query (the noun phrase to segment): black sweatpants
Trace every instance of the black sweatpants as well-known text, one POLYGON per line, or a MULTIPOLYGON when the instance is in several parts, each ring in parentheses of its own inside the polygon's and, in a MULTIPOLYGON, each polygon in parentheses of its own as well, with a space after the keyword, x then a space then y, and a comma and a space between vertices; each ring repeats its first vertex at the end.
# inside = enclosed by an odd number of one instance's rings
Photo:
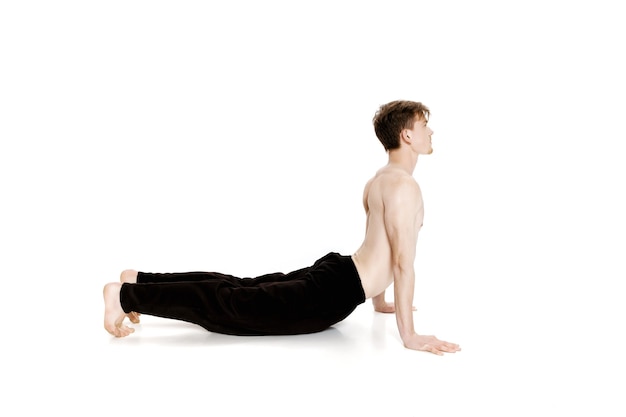
POLYGON ((164 273, 138 273, 137 284, 122 284, 120 299, 123 310, 127 313, 133 311, 144 314, 180 320, 197 324, 212 332, 235 335, 283 335, 319 332, 345 319, 357 306, 365 301, 365 296, 358 273, 351 257, 332 252, 317 260, 312 266, 285 274, 281 273, 268 274, 254 278, 239 278, 224 274, 212 272, 164 273))

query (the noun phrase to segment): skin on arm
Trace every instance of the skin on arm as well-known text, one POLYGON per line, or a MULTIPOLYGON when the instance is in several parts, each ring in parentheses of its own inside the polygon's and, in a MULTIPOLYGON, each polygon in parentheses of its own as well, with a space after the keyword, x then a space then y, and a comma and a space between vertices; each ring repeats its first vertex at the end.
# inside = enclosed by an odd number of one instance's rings
MULTIPOLYGON (((385 292, 383 289, 383 292, 373 297, 372 298, 372 303, 375 311, 382 313, 395 313, 395 306, 393 302, 387 302, 385 299, 385 292)), ((369 210, 368 199, 370 187, 373 182, 375 178, 372 178, 366 185, 364 189, 363 198, 363 205, 366 215, 370 216, 369 215, 369 210)), ((369 222, 366 222, 366 235, 368 230, 369 222)), ((413 307, 413 311, 417 311, 415 307, 413 307)))
MULTIPOLYGON (((395 312, 395 308, 393 303, 387 303, 385 300, 385 291, 384 291, 376 296, 372 297, 372 303, 375 311, 383 313, 391 313, 395 312)), ((368 182, 364 188, 363 197, 363 206, 366 214, 369 219, 369 208, 368 201, 369 191, 372 184, 375 178, 371 178, 368 182)), ((369 220, 366 223, 366 235, 369 227, 369 220)))
POLYGON ((394 301, 398 328, 403 341, 415 333, 413 321, 412 308, 415 276, 414 267, 417 240, 418 226, 423 218, 423 207, 419 188, 412 178, 402 177, 392 180, 394 181, 383 196, 385 227, 391 248, 392 264, 394 279, 394 301))
MULTIPOLYGON (((372 303, 375 311, 382 313, 395 313, 395 302, 387 302, 385 299, 385 290, 383 292, 372 298, 372 303)), ((412 306, 412 311, 417 311, 416 306, 412 306)))
MULTIPOLYGON (((394 300, 396 319, 400 335, 405 347, 410 349, 427 351, 440 355, 444 352, 455 352, 459 350, 458 345, 440 340, 433 336, 424 336, 416 334, 413 318, 413 304, 415 277, 414 265, 418 232, 423 222, 423 204, 419 187, 412 177, 402 177, 395 180, 383 197, 384 207, 384 222, 391 248, 393 273, 394 277, 394 300)), ((384 292, 375 297, 379 299, 373 301, 375 306, 384 301, 384 292)))
POLYGON ((386 302, 385 297, 385 291, 384 291, 376 296, 372 297, 372 303, 375 311, 383 313, 391 313, 395 312, 395 306, 391 303, 386 302))

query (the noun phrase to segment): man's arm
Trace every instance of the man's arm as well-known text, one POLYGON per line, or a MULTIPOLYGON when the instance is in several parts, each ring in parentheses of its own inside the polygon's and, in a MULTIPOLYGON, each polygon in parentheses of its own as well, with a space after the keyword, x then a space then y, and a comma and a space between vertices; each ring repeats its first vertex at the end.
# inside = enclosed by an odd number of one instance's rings
MULTIPOLYGON (((385 299, 385 291, 384 291, 376 296, 372 297, 372 303, 376 312, 387 313, 395 313, 395 302, 387 302, 385 299)), ((412 306, 412 312, 417 310, 415 306, 412 306)))
MULTIPOLYGON (((455 352, 461 349, 458 345, 440 340, 433 336, 423 336, 416 333, 413 320, 413 304, 415 276, 414 265, 418 231, 423 221, 423 204, 419 187, 412 178, 402 178, 397 181, 383 198, 385 212, 384 216, 385 226, 391 247, 394 279, 394 294, 396 319, 400 335, 405 347, 410 349, 428 351, 440 355, 444 352, 455 352)), ((382 295, 384 301, 384 291, 382 295)))
POLYGON ((376 296, 372 297, 372 303, 375 311, 383 313, 395 313, 395 308, 394 303, 390 303, 386 302, 385 297, 385 291, 384 291, 376 296))
POLYGON ((419 188, 412 178, 402 178, 396 180, 383 197, 385 227, 391 247, 392 257, 392 265, 394 277, 394 297, 397 323, 401 338, 406 346, 408 340, 416 334, 414 327, 412 306, 413 300, 415 276, 414 265, 416 250, 418 227, 418 221, 420 226, 423 218, 423 206, 419 188))

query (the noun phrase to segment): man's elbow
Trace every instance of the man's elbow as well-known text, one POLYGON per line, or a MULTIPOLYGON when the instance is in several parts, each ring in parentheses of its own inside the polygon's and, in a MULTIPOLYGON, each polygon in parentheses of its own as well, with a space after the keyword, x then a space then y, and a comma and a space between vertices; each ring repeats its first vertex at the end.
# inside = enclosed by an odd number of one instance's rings
POLYGON ((394 257, 393 261, 393 265, 394 275, 397 277, 401 276, 405 276, 410 273, 412 274, 414 270, 413 260, 405 257, 394 257))

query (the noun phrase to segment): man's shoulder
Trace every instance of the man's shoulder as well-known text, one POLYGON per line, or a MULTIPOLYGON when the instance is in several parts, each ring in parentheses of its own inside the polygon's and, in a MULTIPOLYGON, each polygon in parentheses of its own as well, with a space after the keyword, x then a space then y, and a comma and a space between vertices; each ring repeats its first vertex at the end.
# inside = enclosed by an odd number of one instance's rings
POLYGON ((383 184, 385 189, 392 191, 398 190, 408 191, 412 190, 419 191, 419 185, 413 176, 402 170, 390 169, 391 170, 380 171, 374 179, 378 179, 383 184))
POLYGON ((368 182, 366 187, 369 191, 370 187, 374 194, 380 196, 384 200, 414 198, 420 198, 421 192, 419 185, 413 176, 401 170, 381 170, 368 182))

